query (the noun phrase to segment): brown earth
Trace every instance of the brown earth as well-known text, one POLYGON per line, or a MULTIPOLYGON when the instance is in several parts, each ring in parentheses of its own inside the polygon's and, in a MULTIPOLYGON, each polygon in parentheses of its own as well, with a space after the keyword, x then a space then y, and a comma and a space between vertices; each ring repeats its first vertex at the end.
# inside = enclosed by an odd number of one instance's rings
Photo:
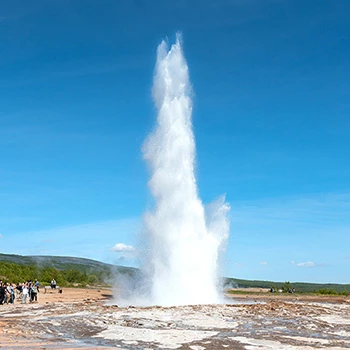
POLYGON ((112 297, 112 293, 111 289, 83 288, 59 288, 63 291, 59 294, 59 289, 46 289, 41 288, 38 297, 38 304, 46 304, 54 302, 64 302, 87 301, 91 301, 106 300, 112 297))
MULTIPOLYGON (((350 296, 321 295, 296 294, 282 293, 271 293, 266 290, 255 288, 246 288, 249 293, 243 294, 239 293, 235 294, 227 293, 226 296, 233 299, 240 300, 244 299, 267 300, 294 301, 317 302, 342 303, 350 300, 350 296)), ((240 291, 244 291, 240 289, 240 291)))

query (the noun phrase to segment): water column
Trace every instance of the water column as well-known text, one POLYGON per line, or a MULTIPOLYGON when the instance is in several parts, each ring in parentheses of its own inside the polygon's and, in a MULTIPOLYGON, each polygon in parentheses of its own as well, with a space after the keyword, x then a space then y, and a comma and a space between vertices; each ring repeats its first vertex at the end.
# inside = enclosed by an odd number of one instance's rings
POLYGON ((154 209, 144 215, 145 227, 150 245, 150 254, 149 261, 152 281, 151 290, 152 303, 163 305, 173 305, 215 303, 220 301, 217 285, 218 259, 219 248, 228 235, 229 227, 227 216, 229 208, 223 196, 205 209, 199 197, 195 175, 195 140, 192 127, 192 111, 191 88, 188 67, 182 51, 180 34, 169 50, 167 44, 163 41, 158 48, 153 90, 153 98, 158 112, 156 126, 145 142, 143 148, 144 157, 148 164, 150 173, 149 188, 154 198, 154 209))

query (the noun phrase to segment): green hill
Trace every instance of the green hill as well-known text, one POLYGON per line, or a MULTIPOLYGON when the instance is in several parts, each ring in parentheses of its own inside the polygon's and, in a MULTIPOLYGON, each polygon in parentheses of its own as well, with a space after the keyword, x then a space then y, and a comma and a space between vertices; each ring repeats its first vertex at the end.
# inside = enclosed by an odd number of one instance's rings
MULTIPOLYGON (((350 284, 346 284, 324 283, 325 284, 317 283, 293 282, 290 282, 291 287, 295 288, 296 292, 303 293, 311 293, 316 291, 325 290, 332 291, 340 293, 350 292, 350 284)), ((282 289, 285 283, 285 282, 264 281, 254 280, 246 280, 231 278, 225 278, 223 284, 224 282, 224 287, 251 288, 269 288, 282 289)))
MULTIPOLYGON (((81 285, 112 284, 113 281, 125 277, 133 279, 136 285, 140 279, 140 273, 139 269, 128 267, 113 265, 90 259, 73 257, 51 256, 25 256, 9 254, 0 254, 0 279, 10 282, 15 283, 37 278, 43 284, 49 284, 52 278, 55 278, 58 284, 62 286, 66 286, 78 284, 81 285)), ((350 284, 319 284, 313 283, 291 282, 290 285, 300 293, 322 292, 325 294, 331 294, 331 292, 342 293, 350 292, 350 284)), ((223 278, 223 284, 225 288, 268 288, 283 289, 285 282, 247 280, 232 278, 223 278)))
POLYGON ((28 280, 32 280, 36 278, 43 284, 49 284, 54 277, 59 285, 64 286, 75 284, 83 285, 90 284, 110 284, 116 276, 124 275, 132 277, 137 275, 138 269, 129 267, 117 266, 100 262, 95 260, 75 257, 47 256, 26 256, 7 254, 0 254, 0 279, 13 283, 22 282, 28 280))

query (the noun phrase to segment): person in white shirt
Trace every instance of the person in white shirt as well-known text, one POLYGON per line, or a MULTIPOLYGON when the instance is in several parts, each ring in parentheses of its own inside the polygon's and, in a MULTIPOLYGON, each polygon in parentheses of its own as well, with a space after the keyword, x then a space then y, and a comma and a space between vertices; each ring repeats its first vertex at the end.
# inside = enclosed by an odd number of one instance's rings
POLYGON ((27 297, 28 293, 28 289, 27 284, 24 284, 22 291, 22 304, 25 304, 26 302, 27 297))

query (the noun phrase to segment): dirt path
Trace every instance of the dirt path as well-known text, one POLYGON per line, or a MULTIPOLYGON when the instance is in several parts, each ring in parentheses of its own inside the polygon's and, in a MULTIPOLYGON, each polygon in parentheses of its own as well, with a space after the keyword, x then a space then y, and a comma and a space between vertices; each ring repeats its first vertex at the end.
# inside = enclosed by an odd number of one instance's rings
MULTIPOLYGON (((67 302, 84 301, 95 300, 93 301, 101 300, 105 300, 112 297, 112 291, 109 289, 99 289, 93 288, 95 289, 81 288, 65 288, 61 288, 62 293, 59 293, 59 289, 47 289, 45 293, 42 287, 40 293, 38 293, 38 304, 46 304, 54 302, 67 302)), ((20 303, 20 301, 17 302, 20 303)))

